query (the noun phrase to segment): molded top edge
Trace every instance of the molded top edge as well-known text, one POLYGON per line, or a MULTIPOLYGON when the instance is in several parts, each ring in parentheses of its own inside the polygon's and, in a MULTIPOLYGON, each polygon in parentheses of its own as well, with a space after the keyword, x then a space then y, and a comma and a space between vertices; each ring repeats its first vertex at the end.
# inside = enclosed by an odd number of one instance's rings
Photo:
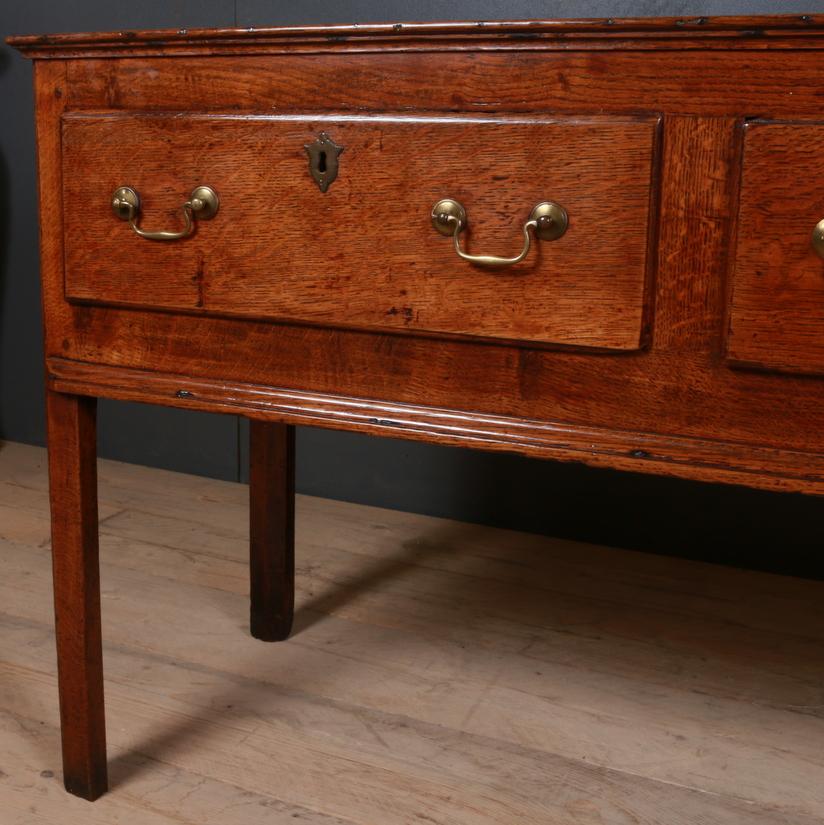
POLYGON ((252 46, 256 43, 323 42, 423 39, 427 38, 486 39, 608 39, 619 33, 622 39, 661 37, 674 38, 699 36, 703 33, 744 38, 757 38, 806 34, 816 36, 824 35, 824 15, 796 14, 790 15, 708 17, 658 17, 615 19, 609 18, 545 20, 405 23, 389 23, 256 28, 174 29, 96 33, 72 33, 14 36, 7 38, 7 43, 23 52, 38 56, 66 51, 171 50, 190 47, 252 46))

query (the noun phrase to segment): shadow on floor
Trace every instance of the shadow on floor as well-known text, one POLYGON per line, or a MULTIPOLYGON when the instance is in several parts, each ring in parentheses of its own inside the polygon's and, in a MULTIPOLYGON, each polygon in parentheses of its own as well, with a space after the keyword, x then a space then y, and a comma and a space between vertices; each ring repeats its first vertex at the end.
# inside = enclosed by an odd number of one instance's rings
MULTIPOLYGON (((316 593, 299 603, 292 640, 281 644, 256 643, 252 659, 244 645, 227 651, 226 670, 203 669, 206 681, 229 680, 226 691, 203 690, 185 699, 196 708, 174 725, 111 760, 112 786, 124 785, 153 759, 203 737, 207 724, 228 725, 239 718, 254 718, 256 726, 280 725, 306 703, 374 716, 379 724, 405 725, 402 695, 391 709, 364 709, 357 695, 349 701, 329 698, 378 667, 420 683, 415 724, 438 726, 442 704, 462 689, 472 696, 484 674, 494 674, 494 688, 517 690, 524 698, 569 707, 571 687, 597 703, 604 718, 622 715, 639 749, 650 723, 676 703, 683 714, 712 729, 719 706, 746 707, 740 723, 749 727, 760 709, 822 715, 824 616, 824 584, 456 524, 450 524, 402 544, 390 557, 371 559, 344 577, 331 575, 319 565, 302 568, 300 575, 311 580, 316 593), (333 654, 323 675, 304 680, 283 668, 321 650, 333 654), (637 712, 637 732, 633 734, 632 712, 637 712)), ((486 713, 482 697, 467 717, 486 713)), ((450 735, 471 736, 459 723, 450 735)))

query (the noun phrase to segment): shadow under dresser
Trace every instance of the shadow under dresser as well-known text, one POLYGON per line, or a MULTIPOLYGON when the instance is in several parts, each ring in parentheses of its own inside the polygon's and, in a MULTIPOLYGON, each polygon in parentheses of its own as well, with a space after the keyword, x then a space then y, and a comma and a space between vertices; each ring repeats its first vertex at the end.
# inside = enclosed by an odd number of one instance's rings
POLYGON ((93 800, 107 789, 97 532, 95 404, 102 397, 243 415, 251 419, 251 627, 256 638, 273 641, 289 635, 294 601, 294 425, 307 424, 775 490, 824 494, 824 123, 821 112, 824 16, 414 24, 235 30, 193 30, 15 37, 10 42, 35 61, 53 552, 65 785, 71 792, 93 800))

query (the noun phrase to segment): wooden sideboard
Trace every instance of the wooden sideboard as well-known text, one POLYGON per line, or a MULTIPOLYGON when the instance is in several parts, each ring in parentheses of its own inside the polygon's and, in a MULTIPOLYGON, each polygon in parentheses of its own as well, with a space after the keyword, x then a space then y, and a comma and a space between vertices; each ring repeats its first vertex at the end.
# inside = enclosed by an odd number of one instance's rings
POLYGON ((824 16, 779 17, 407 24, 306 28, 140 32, 18 37, 9 42, 35 60, 53 546, 65 786, 91 800, 106 790, 95 460, 95 398, 106 397, 249 416, 251 425, 251 615, 253 635, 271 641, 289 635, 293 608, 294 424, 308 424, 776 490, 824 494, 824 223, 824 117, 822 111, 824 16))

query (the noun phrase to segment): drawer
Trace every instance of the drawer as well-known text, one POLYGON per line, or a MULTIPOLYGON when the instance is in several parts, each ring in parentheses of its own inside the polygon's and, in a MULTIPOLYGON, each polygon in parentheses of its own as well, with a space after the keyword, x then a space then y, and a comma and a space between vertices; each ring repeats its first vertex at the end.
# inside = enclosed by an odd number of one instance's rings
POLYGON ((824 263, 811 244, 812 231, 824 216, 824 124, 756 122, 745 125, 740 202, 727 350, 729 358, 737 364, 779 371, 824 374, 824 263))
POLYGON ((65 226, 65 289, 68 300, 310 324, 623 350, 637 349, 643 342, 659 118, 605 117, 561 120, 547 117, 180 115, 83 113, 66 115, 62 123, 65 226), (111 208, 113 191, 129 185, 141 198, 137 225, 149 230, 182 228, 182 204, 199 184, 211 186, 219 195, 219 210, 211 220, 196 220, 193 235, 179 241, 141 239, 111 208), (444 198, 463 205, 467 221, 458 238, 461 249, 475 255, 517 256, 529 235, 532 248, 516 265, 487 267, 463 260, 432 222, 433 205, 444 198), (567 212, 567 231, 555 240, 541 240, 525 225, 536 203, 555 201, 567 212), (337 162, 336 177, 322 188, 315 177, 330 176, 337 162), (306 147, 314 146, 314 177, 306 147))

